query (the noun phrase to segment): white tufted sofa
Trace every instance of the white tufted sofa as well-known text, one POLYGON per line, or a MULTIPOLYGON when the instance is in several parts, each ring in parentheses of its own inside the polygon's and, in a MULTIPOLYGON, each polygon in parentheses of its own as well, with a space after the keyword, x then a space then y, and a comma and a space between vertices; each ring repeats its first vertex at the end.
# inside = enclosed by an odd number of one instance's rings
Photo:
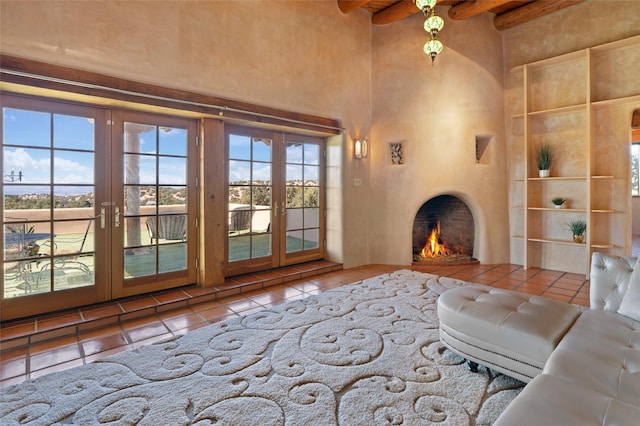
POLYGON ((541 374, 535 377, 506 409, 495 424, 499 425, 640 425, 640 322, 617 313, 629 283, 637 259, 630 257, 615 257, 594 252, 592 259, 590 286, 590 309, 583 312, 559 343, 548 359, 541 374))

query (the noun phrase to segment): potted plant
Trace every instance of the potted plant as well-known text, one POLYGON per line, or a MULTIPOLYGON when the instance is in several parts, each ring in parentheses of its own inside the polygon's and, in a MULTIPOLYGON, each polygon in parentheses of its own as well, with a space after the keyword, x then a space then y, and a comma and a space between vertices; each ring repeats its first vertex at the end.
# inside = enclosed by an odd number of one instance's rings
POLYGON ((558 196, 551 198, 551 203, 553 204, 555 208, 563 208, 564 205, 566 201, 566 198, 558 196))
POLYGON ((553 155, 553 151, 551 145, 547 143, 538 146, 536 150, 536 159, 540 177, 548 177, 550 173, 549 171, 552 163, 553 155))
POLYGON ((582 220, 575 220, 568 223, 568 226, 573 236, 573 241, 577 243, 582 243, 584 239, 584 234, 586 230, 587 226, 586 221, 582 220))

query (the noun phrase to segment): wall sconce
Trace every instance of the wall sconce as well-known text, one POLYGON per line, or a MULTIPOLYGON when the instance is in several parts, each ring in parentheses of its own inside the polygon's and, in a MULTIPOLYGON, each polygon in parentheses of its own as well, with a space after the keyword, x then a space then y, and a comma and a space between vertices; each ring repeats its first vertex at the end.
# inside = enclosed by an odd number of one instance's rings
POLYGON ((368 156, 368 141, 365 139, 358 139, 354 141, 354 158, 360 159, 369 157, 368 156))

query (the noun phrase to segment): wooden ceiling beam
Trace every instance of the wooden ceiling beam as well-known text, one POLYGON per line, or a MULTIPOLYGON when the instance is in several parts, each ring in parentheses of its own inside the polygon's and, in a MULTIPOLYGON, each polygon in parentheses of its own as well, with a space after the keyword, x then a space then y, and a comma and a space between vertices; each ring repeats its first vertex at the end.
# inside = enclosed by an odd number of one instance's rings
POLYGON ((477 15, 508 3, 512 3, 512 0, 476 0, 474 1, 467 1, 451 7, 448 12, 449 17, 454 20, 463 20, 477 15))
POLYGON ((568 0, 542 1, 538 0, 507 12, 496 16, 494 19, 494 27, 498 30, 504 30, 520 24, 540 17, 545 15, 581 2, 585 0, 568 0))
POLYGON ((380 25, 389 24, 396 22, 416 13, 421 13, 412 0, 403 0, 391 6, 372 15, 372 23, 380 25))
POLYGON ((360 7, 370 2, 372 0, 338 0, 337 2, 338 6, 342 13, 347 14, 360 7))

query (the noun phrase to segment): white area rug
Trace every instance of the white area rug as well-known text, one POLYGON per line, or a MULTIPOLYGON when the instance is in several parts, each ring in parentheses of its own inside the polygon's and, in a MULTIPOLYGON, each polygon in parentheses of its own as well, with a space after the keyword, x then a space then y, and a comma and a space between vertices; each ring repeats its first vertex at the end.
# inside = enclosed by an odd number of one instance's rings
POLYGON ((299 425, 473 425, 491 424, 522 388, 523 383, 481 367, 479 374, 469 372, 460 358, 444 348, 439 341, 435 299, 446 289, 467 284, 460 281, 406 270, 400 270, 236 319, 215 324, 174 339, 110 357, 104 360, 1 389, 0 424, 47 425, 51 424, 222 425, 236 426, 299 425))

